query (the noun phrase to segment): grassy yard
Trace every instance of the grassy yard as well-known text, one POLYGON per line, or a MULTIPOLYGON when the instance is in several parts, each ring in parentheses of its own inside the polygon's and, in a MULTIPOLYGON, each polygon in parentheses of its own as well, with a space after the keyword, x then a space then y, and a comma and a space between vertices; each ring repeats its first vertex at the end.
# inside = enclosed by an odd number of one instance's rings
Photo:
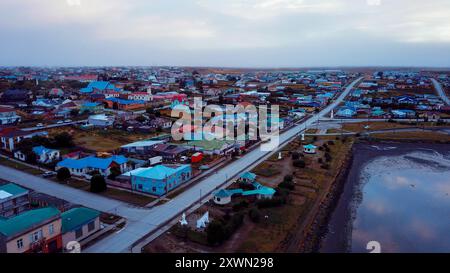
MULTIPOLYGON (((122 130, 112 129, 105 130, 97 129, 85 131, 76 128, 71 128, 68 132, 74 137, 74 141, 77 146, 84 148, 88 150, 102 152, 109 152, 115 150, 119 148, 123 145, 133 142, 150 138, 156 136, 155 134, 130 133, 122 130)), ((48 130, 51 135, 60 133, 63 131, 67 131, 67 129, 56 128, 48 130)))
POLYGON ((265 177, 269 177, 274 176, 280 173, 282 173, 281 172, 278 167, 266 161, 257 166, 253 171, 256 175, 264 176, 265 177))
MULTIPOLYGON (((318 139, 314 144, 319 146, 328 141, 333 139, 334 145, 328 145, 332 159, 328 170, 322 169, 318 163, 318 159, 323 157, 324 152, 320 151, 315 155, 307 155, 304 159, 307 165, 305 169, 296 168, 294 178, 296 188, 290 193, 288 203, 282 206, 264 209, 261 209, 261 214, 268 217, 257 223, 242 241, 236 251, 239 252, 284 252, 292 242, 293 238, 297 238, 303 231, 303 226, 310 217, 314 206, 326 192, 330 183, 339 170, 344 159, 352 144, 351 139, 344 142, 338 140, 334 137, 318 137, 318 139)), ((264 162, 258 167, 263 169, 270 163, 264 162)), ((286 159, 285 164, 292 164, 292 159, 286 159)), ((280 176, 279 178, 280 182, 284 178, 280 176)), ((298 146, 293 143, 293 147, 298 146)))
POLYGON ((2 158, 0 158, 0 164, 8 167, 16 169, 21 171, 26 172, 33 175, 40 175, 44 173, 45 172, 28 166, 24 164, 19 163, 8 159, 2 158))

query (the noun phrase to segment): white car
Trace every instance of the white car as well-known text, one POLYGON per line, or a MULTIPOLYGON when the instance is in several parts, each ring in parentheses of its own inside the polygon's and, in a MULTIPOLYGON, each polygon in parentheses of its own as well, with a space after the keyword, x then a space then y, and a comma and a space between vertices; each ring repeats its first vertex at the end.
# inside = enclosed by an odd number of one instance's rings
POLYGON ((73 121, 70 119, 68 119, 63 122, 67 123, 71 123, 73 121))
POLYGON ((61 120, 60 120, 56 123, 59 124, 63 124, 65 122, 61 120))
POLYGON ((38 127, 43 127, 45 126, 41 123, 39 123, 35 126, 38 127))

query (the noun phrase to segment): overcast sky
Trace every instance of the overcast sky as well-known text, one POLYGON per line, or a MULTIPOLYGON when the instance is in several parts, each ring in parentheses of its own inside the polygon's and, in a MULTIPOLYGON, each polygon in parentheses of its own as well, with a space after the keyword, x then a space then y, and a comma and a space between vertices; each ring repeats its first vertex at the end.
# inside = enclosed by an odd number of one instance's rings
POLYGON ((103 65, 165 65, 198 66, 266 67, 347 66, 382 65, 389 66, 450 66, 450 0, 444 0, 127 0, 0 0, 0 66, 21 65, 49 65, 80 66, 103 65))

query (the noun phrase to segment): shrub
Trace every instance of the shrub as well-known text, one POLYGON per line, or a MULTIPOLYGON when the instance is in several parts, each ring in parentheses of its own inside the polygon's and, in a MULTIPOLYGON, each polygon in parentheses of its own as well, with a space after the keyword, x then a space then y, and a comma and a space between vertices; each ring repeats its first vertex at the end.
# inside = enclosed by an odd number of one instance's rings
POLYGON ((334 145, 335 144, 334 141, 330 140, 328 141, 328 145, 334 145))
POLYGON ((121 174, 120 168, 116 166, 115 166, 111 168, 110 171, 110 176, 109 174, 108 178, 113 180, 118 176, 121 174))
POLYGON ((247 200, 242 200, 241 202, 234 204, 232 208, 235 212, 239 211, 244 208, 246 208, 250 205, 249 204, 247 200))
POLYGON ((59 181, 64 181, 70 178, 71 176, 71 174, 68 168, 64 167, 62 168, 61 168, 57 171, 57 175, 56 176, 59 181))
POLYGON ((260 211, 256 208, 252 208, 249 212, 249 217, 252 222, 256 223, 260 222, 261 216, 261 215, 260 211))
POLYGON ((102 175, 95 175, 91 177, 90 186, 90 191, 94 193, 98 193, 106 191, 107 187, 105 179, 102 175))
POLYGON ((323 159, 322 158, 318 158, 318 163, 321 164, 323 163, 323 159))
POLYGON ((300 158, 300 154, 297 152, 293 152, 291 156, 293 160, 298 160, 300 158))
POLYGON ((326 162, 330 162, 332 160, 332 156, 327 152, 326 154, 325 152, 325 158, 326 162))
POLYGON ((293 162, 293 165, 296 167, 301 168, 305 168, 306 166, 306 165, 305 161, 301 160, 297 160, 293 162))
POLYGON ((322 164, 321 167, 323 169, 328 170, 330 168, 329 164, 322 164))
POLYGON ((214 220, 207 226, 206 230, 207 236, 207 241, 210 245, 214 245, 221 244, 225 239, 225 232, 224 223, 220 221, 214 220))
POLYGON ((293 180, 293 176, 291 175, 286 175, 284 178, 284 182, 292 182, 293 180))

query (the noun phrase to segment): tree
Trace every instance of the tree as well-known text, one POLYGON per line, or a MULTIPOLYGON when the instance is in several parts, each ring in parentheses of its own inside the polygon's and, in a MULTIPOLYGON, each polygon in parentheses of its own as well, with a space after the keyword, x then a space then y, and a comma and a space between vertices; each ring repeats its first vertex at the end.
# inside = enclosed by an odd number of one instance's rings
POLYGON ((252 222, 256 223, 260 222, 261 216, 261 215, 260 211, 256 208, 252 208, 249 212, 249 218, 250 218, 252 222))
POLYGON ((56 176, 59 181, 64 181, 70 178, 71 176, 71 174, 68 168, 64 167, 62 168, 60 168, 57 172, 57 176, 56 176))
POLYGON ((146 118, 145 117, 141 115, 141 116, 136 117, 136 119, 135 120, 141 123, 145 122, 146 120, 146 118))
POLYGON ((122 173, 121 172, 121 171, 119 167, 115 166, 111 168, 110 171, 110 175, 108 177, 109 179, 113 179, 113 180, 122 173))
POLYGON ((107 187, 105 179, 102 175, 94 175, 93 177, 92 175, 90 182, 90 191, 94 193, 99 193, 103 192, 107 190, 107 187))
POLYGON ((75 145, 73 139, 73 137, 67 132, 63 132, 54 136, 54 142, 55 146, 59 148, 66 147, 72 147, 75 145))
POLYGON ((206 230, 207 236, 207 240, 210 245, 216 245, 222 243, 225 239, 225 232, 224 225, 223 223, 219 221, 214 220, 207 226, 206 230))
POLYGON ((306 165, 305 161, 301 160, 295 160, 293 163, 294 166, 300 168, 305 168, 306 166, 306 165))
POLYGON ((70 115, 73 117, 74 117, 78 116, 79 112, 79 110, 77 109, 73 109, 70 111, 70 115))

